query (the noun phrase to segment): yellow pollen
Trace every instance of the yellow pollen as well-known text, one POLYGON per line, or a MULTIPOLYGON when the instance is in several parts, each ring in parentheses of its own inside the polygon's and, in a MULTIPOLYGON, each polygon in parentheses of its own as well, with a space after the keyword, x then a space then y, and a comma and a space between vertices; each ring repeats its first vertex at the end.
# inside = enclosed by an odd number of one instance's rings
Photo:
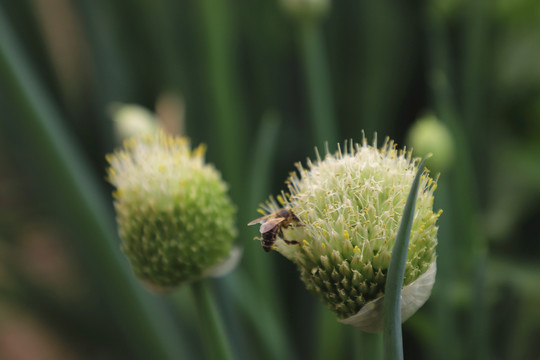
POLYGON ((321 246, 324 250, 326 247, 325 243, 321 243, 321 246))
POLYGON ((344 237, 347 241, 350 237, 349 232, 346 230, 344 230, 344 237))
POLYGON ((308 241, 304 239, 303 242, 306 246, 309 246, 310 245, 308 241))
POLYGON ((361 250, 360 249, 356 244, 353 250, 353 252, 354 252, 360 255, 361 254, 361 250))

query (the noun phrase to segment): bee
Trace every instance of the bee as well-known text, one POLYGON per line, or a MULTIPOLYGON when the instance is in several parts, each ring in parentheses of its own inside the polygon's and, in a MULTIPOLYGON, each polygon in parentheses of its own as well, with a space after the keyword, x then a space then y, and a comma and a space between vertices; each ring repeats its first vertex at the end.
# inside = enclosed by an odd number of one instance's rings
MULTIPOLYGON (((247 224, 249 226, 257 224, 261 224, 259 232, 262 234, 260 241, 263 248, 266 252, 272 251, 273 246, 277 239, 278 235, 286 244, 299 244, 299 242, 295 240, 288 240, 284 238, 283 229, 294 225, 292 223, 299 223, 300 221, 296 215, 291 210, 282 208, 273 213, 256 219, 247 224)), ((300 225, 295 225, 293 226, 302 226, 300 225)))

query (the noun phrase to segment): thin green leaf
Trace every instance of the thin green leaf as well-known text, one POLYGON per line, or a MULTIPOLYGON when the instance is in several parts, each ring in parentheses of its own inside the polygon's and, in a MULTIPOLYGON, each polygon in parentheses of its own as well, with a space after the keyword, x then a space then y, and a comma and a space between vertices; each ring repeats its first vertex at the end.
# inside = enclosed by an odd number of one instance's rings
POLYGON ((208 355, 208 359, 225 360, 233 360, 232 351, 226 335, 225 327, 224 326, 208 284, 209 280, 195 281, 191 286, 196 306, 198 311, 199 321, 206 351, 208 355))
POLYGON ((423 159, 420 163, 404 208, 403 214, 391 255, 386 284, 385 288, 384 309, 383 348, 384 360, 398 360, 403 359, 403 352, 401 322, 401 291, 403 283, 407 253, 414 215, 418 190, 424 163, 426 159, 423 159))
POLYGON ((315 312, 315 319, 317 326, 315 349, 316 352, 315 359, 320 360, 335 358, 333 359, 343 359, 349 349, 347 349, 346 342, 346 330, 350 330, 345 325, 337 321, 335 314, 331 311, 323 304, 319 303, 316 307, 315 312))
MULTIPOLYGON (((289 359, 293 356, 292 345, 290 337, 286 335, 283 306, 280 300, 275 269, 272 266, 271 257, 264 253, 260 245, 250 237, 244 236, 244 262, 246 266, 242 269, 243 273, 230 278, 236 289, 231 292, 239 305, 252 323, 255 330, 266 353, 270 354, 269 358, 289 359), (252 299, 251 303, 246 300, 247 296, 252 299), (257 305, 264 301, 265 307, 257 305), (256 283, 256 288, 251 285, 256 283), (247 273, 244 269, 249 269, 247 273)), ((247 211, 241 211, 240 224, 245 224, 256 216, 255 209, 265 198, 269 191, 274 161, 278 144, 281 121, 280 115, 273 110, 269 110, 263 115, 254 141, 252 145, 253 150, 249 166, 249 196, 245 200, 247 211)), ((252 228, 243 233, 251 235, 254 229, 252 228)))
POLYGON ((313 127, 315 132, 314 137, 316 144, 319 148, 324 148, 324 143, 334 144, 338 139, 338 132, 335 120, 330 79, 320 27, 318 23, 308 22, 300 24, 300 43, 302 54, 303 65, 305 74, 306 90, 308 95, 310 115, 313 122, 313 127))
POLYGON ((15 130, 35 155, 36 167, 41 166, 48 171, 42 171, 39 181, 47 184, 51 193, 59 199, 58 206, 73 231, 81 240, 76 242, 80 253, 88 256, 86 265, 90 268, 94 279, 100 279, 99 284, 103 289, 116 321, 121 324, 130 340, 137 348, 142 357, 157 357, 165 359, 176 359, 184 352, 180 346, 181 339, 172 339, 177 333, 174 326, 156 303, 156 299, 150 298, 136 281, 120 252, 114 228, 113 217, 93 175, 75 143, 62 125, 61 117, 30 66, 1 7, 0 10, 0 81, 1 91, 9 100, 12 107, 17 110, 19 117, 12 120, 15 130))
POLYGON ((239 269, 222 280, 227 283, 233 298, 247 319, 260 346, 257 347, 257 358, 264 359, 272 359, 289 360, 293 359, 294 354, 291 342, 291 337, 285 332, 285 322, 283 321, 282 312, 275 310, 273 305, 267 299, 263 297, 259 291, 261 284, 257 284, 257 287, 253 286, 246 274, 239 269))
POLYGON ((222 170, 224 177, 231 185, 231 197, 239 203, 238 199, 242 197, 242 191, 235 192, 244 184, 242 177, 244 160, 246 153, 245 139, 247 139, 245 109, 239 105, 243 103, 238 78, 234 64, 235 60, 233 51, 235 38, 235 23, 231 21, 231 10, 227 1, 222 0, 216 1, 204 0, 198 2, 200 22, 203 38, 203 43, 208 74, 209 106, 213 111, 212 115, 214 120, 215 131, 219 134, 218 142, 219 160, 217 164, 222 170))
POLYGON ((355 359, 362 360, 378 360, 382 358, 382 338, 381 334, 375 333, 369 333, 362 330, 356 330, 355 333, 355 359))

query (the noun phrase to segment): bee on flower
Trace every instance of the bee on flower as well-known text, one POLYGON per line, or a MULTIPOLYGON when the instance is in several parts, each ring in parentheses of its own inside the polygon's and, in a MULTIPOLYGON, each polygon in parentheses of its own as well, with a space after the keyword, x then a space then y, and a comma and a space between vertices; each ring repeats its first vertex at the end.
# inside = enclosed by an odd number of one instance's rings
MULTIPOLYGON (((307 289, 318 297, 336 314, 340 321, 370 331, 380 331, 382 327, 382 302, 391 253, 409 191, 417 170, 417 162, 408 151, 398 150, 393 142, 387 139, 381 147, 377 149, 376 140, 369 146, 364 138, 362 144, 346 143, 345 148, 321 158, 318 153, 315 161, 307 160, 307 168, 297 163, 297 172, 288 179, 288 191, 275 198, 271 197, 262 209, 265 214, 272 214, 284 207, 293 212, 302 226, 290 226, 282 228, 280 234, 283 239, 295 239, 297 244, 275 241, 276 250, 288 259, 296 264, 307 289)), ((436 269, 437 220, 442 212, 433 212, 433 193, 436 187, 436 182, 425 171, 421 177, 416 210, 413 223, 405 272, 402 307, 402 321, 406 320, 428 299, 434 282, 436 269)))

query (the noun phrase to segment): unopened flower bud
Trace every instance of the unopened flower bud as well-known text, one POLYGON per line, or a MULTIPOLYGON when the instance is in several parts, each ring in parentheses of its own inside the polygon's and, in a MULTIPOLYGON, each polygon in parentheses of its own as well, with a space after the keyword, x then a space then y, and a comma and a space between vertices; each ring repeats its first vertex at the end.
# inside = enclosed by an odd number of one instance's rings
POLYGON ((153 113, 141 106, 133 104, 127 104, 113 103, 110 108, 110 113, 114 121, 114 131, 116 139, 120 144, 125 139, 155 132, 158 130, 157 120, 153 113))
POLYGON ((450 131, 446 126, 433 115, 427 115, 417 120, 410 129, 407 138, 407 142, 413 149, 416 155, 424 157, 430 154, 434 155, 427 160, 426 165, 435 172, 442 172, 452 167, 454 159, 455 147, 454 140, 450 131))
POLYGON ((228 259, 231 253, 236 232, 234 225, 235 210, 227 194, 227 187, 214 167, 204 163, 204 146, 191 150, 187 139, 169 136, 160 130, 154 133, 125 140, 124 147, 107 158, 110 165, 108 172, 109 181, 117 188, 114 194, 118 225, 123 251, 128 258, 137 277, 154 288, 167 289, 220 271, 218 265, 228 259))
MULTIPOLYGON (((367 331, 380 331, 382 324, 382 303, 390 257, 408 194, 415 176, 417 163, 411 157, 411 152, 397 151, 393 142, 387 140, 380 149, 367 145, 365 138, 362 144, 349 144, 344 151, 326 155, 324 159, 317 158, 315 162, 308 160, 307 169, 298 163, 298 173, 291 176, 288 182, 289 193, 268 201, 264 209, 269 215, 283 208, 288 209, 299 219, 281 227, 285 241, 276 240, 276 250, 296 264, 306 287, 336 313, 340 321, 359 327, 367 331)), ((434 282, 437 238, 437 220, 441 212, 433 213, 433 192, 437 183, 424 173, 421 179, 405 270, 402 307, 403 321, 414 313, 429 297, 434 282)))

